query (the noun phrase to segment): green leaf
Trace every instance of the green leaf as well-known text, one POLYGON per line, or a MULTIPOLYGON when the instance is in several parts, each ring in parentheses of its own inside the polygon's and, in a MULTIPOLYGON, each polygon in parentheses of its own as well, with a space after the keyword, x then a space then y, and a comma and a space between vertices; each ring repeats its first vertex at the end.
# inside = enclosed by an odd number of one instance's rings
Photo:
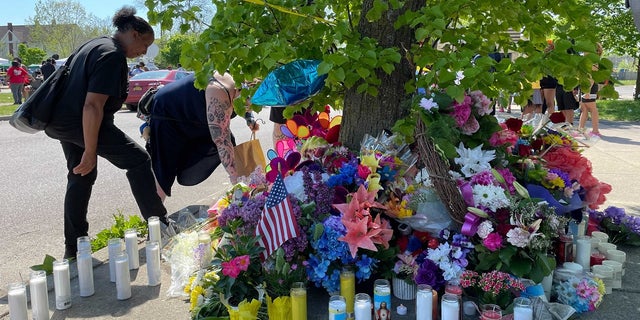
POLYGON ((518 255, 513 255, 510 261, 506 262, 503 258, 502 260, 507 266, 509 271, 516 276, 521 277, 527 278, 532 269, 532 263, 531 259, 527 259, 522 257, 518 255))
POLYGON ((333 66, 334 65, 325 61, 322 61, 318 66, 317 71, 319 75, 323 75, 328 73, 332 70, 333 66))
POLYGON ((429 33, 430 32, 426 29, 421 27, 422 28, 417 28, 415 31, 415 38, 417 41, 421 41, 427 37, 429 33))
POLYGON ((363 79, 369 77, 370 73, 370 70, 362 67, 358 68, 357 67, 356 71, 363 79))

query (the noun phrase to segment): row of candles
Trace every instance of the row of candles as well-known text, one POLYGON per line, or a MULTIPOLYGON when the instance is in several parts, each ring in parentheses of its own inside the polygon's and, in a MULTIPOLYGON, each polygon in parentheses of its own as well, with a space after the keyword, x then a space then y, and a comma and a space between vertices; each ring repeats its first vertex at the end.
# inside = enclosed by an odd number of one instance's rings
MULTIPOLYGON (((329 320, 347 319, 364 320, 380 319, 385 320, 390 320, 392 307, 391 302, 391 287, 389 281, 385 279, 377 279, 374 283, 373 301, 367 293, 355 293, 355 279, 352 268, 343 268, 340 277, 340 293, 332 295, 329 300, 329 320)), ((457 320, 462 319, 462 314, 474 315, 476 311, 476 305, 471 302, 462 303, 462 288, 458 285, 453 284, 447 285, 445 292, 440 301, 437 292, 428 285, 422 284, 417 286, 417 291, 415 295, 415 311, 416 319, 425 320, 439 319, 444 320, 457 320), (440 304, 438 313, 438 301, 440 304)), ((518 297, 514 302, 514 320, 533 320, 533 315, 532 301, 524 297, 518 297)), ((502 311, 499 306, 492 304, 481 305, 480 320, 502 319, 502 311)), ((396 309, 397 315, 407 315, 407 307, 401 304, 396 309)), ((293 317, 297 320, 306 319, 293 317)))
MULTIPOLYGON (((110 281, 116 283, 117 300, 128 300, 131 296, 130 270, 139 269, 139 258, 138 235, 135 229, 125 230, 124 244, 121 238, 110 238, 108 244, 110 281)), ((76 265, 78 273, 79 293, 80 297, 88 297, 95 294, 92 255, 90 238, 87 236, 77 238, 77 248, 76 265)), ((149 231, 149 240, 146 244, 145 249, 148 279, 148 286, 158 286, 161 282, 160 255, 161 233, 159 217, 150 217, 148 221, 149 231)), ((33 320, 50 320, 49 301, 46 271, 38 270, 30 273, 29 286, 33 320)), ((70 269, 69 260, 53 261, 53 274, 55 298, 55 308, 60 311, 72 307, 72 300, 70 280, 70 269)), ((24 282, 8 284, 8 299, 10 320, 28 320, 27 287, 24 282)))

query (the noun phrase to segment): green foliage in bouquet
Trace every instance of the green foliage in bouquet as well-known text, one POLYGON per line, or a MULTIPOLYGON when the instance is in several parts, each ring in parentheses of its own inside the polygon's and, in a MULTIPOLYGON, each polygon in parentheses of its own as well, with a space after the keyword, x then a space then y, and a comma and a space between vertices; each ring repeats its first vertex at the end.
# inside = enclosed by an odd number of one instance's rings
POLYGON ((264 263, 264 278, 266 293, 272 298, 283 296, 288 296, 293 283, 306 281, 306 273, 302 263, 288 263, 285 258, 284 250, 282 248, 278 248, 274 255, 271 256, 276 258, 274 259, 270 258, 270 261, 264 263))
POLYGON ((218 270, 219 279, 213 289, 218 293, 222 295, 221 300, 226 301, 231 305, 236 305, 245 300, 250 301, 259 297, 258 287, 263 285, 263 279, 264 277, 260 260, 260 255, 264 249, 258 245, 259 237, 240 234, 236 231, 243 223, 241 219, 235 219, 228 222, 227 226, 222 226, 217 229, 215 235, 221 236, 220 246, 216 251, 212 263, 212 267, 218 270))

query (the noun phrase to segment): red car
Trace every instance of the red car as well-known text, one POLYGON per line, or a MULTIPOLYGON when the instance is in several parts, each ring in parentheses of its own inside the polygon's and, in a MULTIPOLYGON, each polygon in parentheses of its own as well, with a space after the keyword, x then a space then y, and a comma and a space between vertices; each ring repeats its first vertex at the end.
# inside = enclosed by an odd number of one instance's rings
POLYGON ((137 111, 138 103, 142 95, 150 88, 169 83, 180 79, 190 74, 191 72, 174 70, 157 70, 153 71, 148 71, 137 74, 129 79, 128 92, 127 98, 124 103, 129 111, 137 111))

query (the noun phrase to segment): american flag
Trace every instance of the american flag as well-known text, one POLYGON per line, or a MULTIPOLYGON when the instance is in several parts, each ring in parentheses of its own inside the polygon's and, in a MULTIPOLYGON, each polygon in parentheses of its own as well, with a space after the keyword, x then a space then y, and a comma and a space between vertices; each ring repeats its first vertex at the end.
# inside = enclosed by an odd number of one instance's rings
POLYGON ((287 195, 287 191, 282 177, 279 173, 267 198, 261 218, 256 229, 256 235, 261 237, 259 244, 266 249, 262 254, 264 260, 273 253, 280 246, 289 239, 299 236, 299 230, 297 222, 292 210, 290 201, 287 195))

